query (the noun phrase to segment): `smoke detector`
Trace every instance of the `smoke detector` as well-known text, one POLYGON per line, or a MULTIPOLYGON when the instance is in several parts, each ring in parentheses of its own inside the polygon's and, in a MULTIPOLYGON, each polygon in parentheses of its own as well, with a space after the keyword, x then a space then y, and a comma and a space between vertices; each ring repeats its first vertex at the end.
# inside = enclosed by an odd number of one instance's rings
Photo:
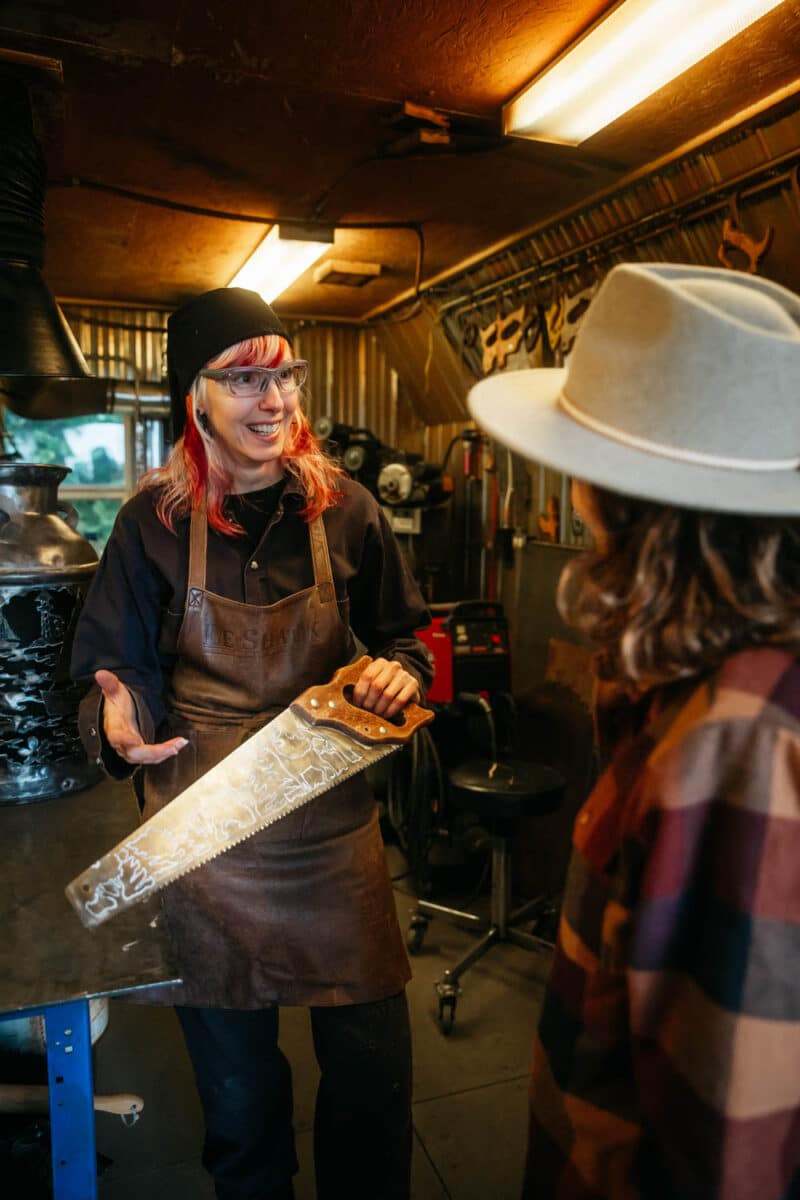
POLYGON ((327 284, 350 287, 360 287, 378 277, 381 272, 381 265, 373 263, 332 259, 327 259, 315 269, 313 278, 316 284, 327 284))

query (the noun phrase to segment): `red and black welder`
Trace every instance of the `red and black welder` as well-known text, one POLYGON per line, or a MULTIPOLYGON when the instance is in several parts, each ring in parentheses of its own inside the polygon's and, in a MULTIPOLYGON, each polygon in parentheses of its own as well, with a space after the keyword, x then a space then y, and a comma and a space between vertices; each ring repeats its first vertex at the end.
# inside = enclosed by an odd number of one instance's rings
POLYGON ((484 869, 487 834, 469 814, 447 807, 447 771, 475 756, 495 761, 510 739, 513 722, 509 636, 508 625, 502 605, 494 601, 468 600, 429 605, 433 623, 415 634, 428 648, 434 667, 434 679, 424 702, 436 709, 436 720, 426 729, 428 764, 400 779, 405 762, 397 755, 390 818, 400 834, 420 896, 430 894, 436 874, 438 879, 460 880, 484 869))
POLYGON ((511 679, 508 624, 501 603, 479 600, 431 604, 432 623, 429 627, 417 631, 416 635, 429 649, 434 667, 434 679, 426 699, 431 704, 451 704, 457 701, 460 694, 478 694, 490 699, 495 694, 510 694, 511 679))

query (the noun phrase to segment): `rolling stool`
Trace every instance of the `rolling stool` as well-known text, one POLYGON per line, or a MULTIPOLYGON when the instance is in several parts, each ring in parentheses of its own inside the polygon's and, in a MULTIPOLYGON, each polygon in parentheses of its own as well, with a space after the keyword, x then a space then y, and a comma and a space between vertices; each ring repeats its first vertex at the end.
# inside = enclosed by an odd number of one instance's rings
POLYGON ((453 805, 476 814, 492 832, 491 887, 491 915, 488 923, 478 915, 420 899, 412 913, 408 936, 409 951, 419 953, 430 916, 440 914, 475 925, 487 931, 471 950, 435 984, 439 1000, 439 1017, 442 1033, 450 1034, 454 1021, 457 998, 461 993, 459 978, 495 944, 505 941, 533 950, 552 949, 552 942, 515 927, 542 903, 538 896, 511 913, 511 836, 519 818, 525 814, 544 815, 560 807, 564 792, 564 780, 558 772, 547 766, 518 761, 491 764, 486 760, 471 760, 449 771, 450 798, 453 805))

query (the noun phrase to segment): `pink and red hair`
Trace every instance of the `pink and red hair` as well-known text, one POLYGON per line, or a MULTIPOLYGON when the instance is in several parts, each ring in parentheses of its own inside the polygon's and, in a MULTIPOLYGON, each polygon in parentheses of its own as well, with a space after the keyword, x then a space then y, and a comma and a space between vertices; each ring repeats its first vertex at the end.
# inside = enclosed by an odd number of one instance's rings
MULTIPOLYGON (((204 395, 206 380, 197 376, 186 399, 186 420, 183 435, 177 440, 165 465, 147 473, 140 482, 140 488, 158 487, 162 490, 155 507, 159 518, 166 527, 174 531, 175 521, 200 505, 205 495, 209 525, 219 532, 236 536, 245 531, 224 513, 224 499, 232 491, 232 479, 218 457, 213 440, 202 434, 196 419, 197 405, 204 395)), ((292 420, 282 458, 285 470, 300 479, 307 500, 302 514, 309 522, 340 499, 337 482, 342 473, 323 453, 302 409, 298 407, 292 420)), ((287 357, 288 343, 276 335, 263 335, 230 346, 206 364, 212 369, 223 369, 229 366, 274 366, 287 357)))

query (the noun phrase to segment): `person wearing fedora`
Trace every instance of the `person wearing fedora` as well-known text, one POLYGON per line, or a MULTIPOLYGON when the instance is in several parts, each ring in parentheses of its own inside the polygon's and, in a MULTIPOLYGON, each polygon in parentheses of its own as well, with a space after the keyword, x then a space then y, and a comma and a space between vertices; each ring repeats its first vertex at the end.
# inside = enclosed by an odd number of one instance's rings
POLYGON ((594 547, 567 567, 557 588, 560 611, 595 642, 598 678, 597 728, 606 767, 576 820, 558 939, 534 1048, 530 1098, 530 1130, 523 1196, 542 1200, 787 1200, 800 1196, 800 396, 800 298, 775 283, 710 267, 622 264, 611 270, 586 314, 567 368, 518 372, 478 383, 468 401, 477 423, 512 449, 573 476, 573 503, 593 531, 594 547))
MULTIPOLYGON (((145 818, 157 811, 312 685, 325 682, 354 656, 356 634, 373 658, 354 686, 354 702, 389 718, 422 695, 432 676, 424 647, 413 634, 429 616, 376 499, 322 455, 300 403, 308 364, 294 355, 291 337, 258 293, 225 287, 204 294, 179 307, 169 318, 167 352, 175 445, 166 464, 143 478, 138 493, 122 508, 86 600, 74 640, 72 675, 91 686, 81 706, 80 729, 89 754, 117 778, 137 775, 145 818)), ((359 774, 169 886, 162 901, 181 985, 149 990, 148 1002, 175 1004, 197 1081, 206 1127, 203 1158, 220 1200, 291 1200, 297 1163, 293 1134, 291 1070, 277 1043, 280 1005, 308 1006, 320 1077, 313 1130, 318 1200, 407 1200, 411 1184, 411 1050, 405 989, 410 973, 387 870, 376 808, 364 775, 359 774)))

